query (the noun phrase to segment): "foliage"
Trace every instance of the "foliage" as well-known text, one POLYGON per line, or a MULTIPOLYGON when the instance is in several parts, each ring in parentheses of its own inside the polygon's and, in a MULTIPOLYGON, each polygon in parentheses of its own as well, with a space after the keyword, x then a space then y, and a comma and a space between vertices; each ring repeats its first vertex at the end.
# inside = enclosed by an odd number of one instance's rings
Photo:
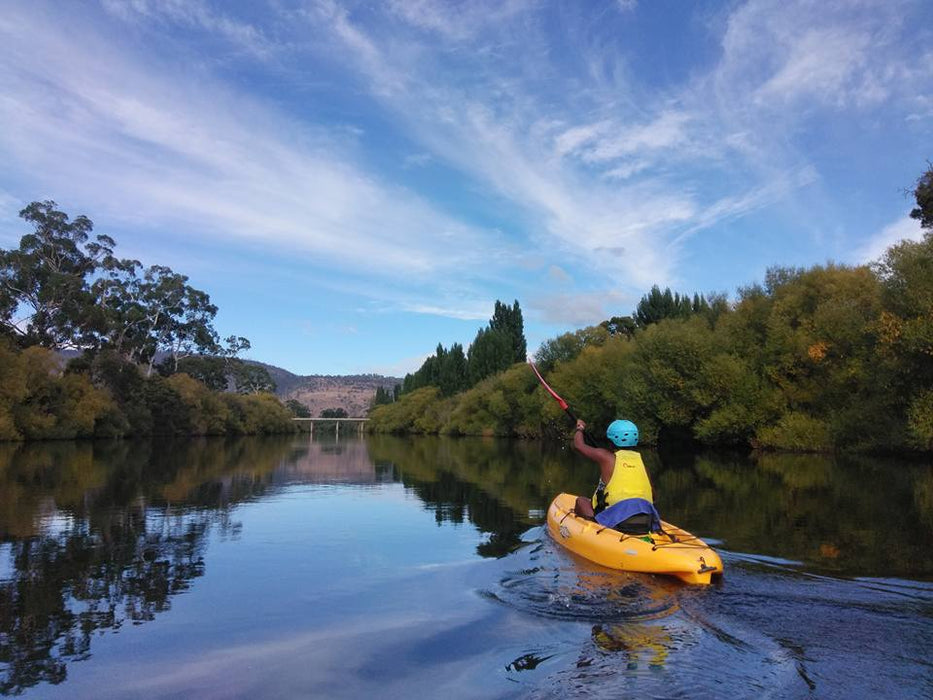
POLYGON ((914 191, 917 207, 911 210, 910 215, 911 217, 920 221, 923 228, 933 228, 933 166, 928 161, 929 168, 918 179, 914 191))
POLYGON ((532 436, 538 433, 542 398, 537 391, 538 385, 536 377, 523 365, 516 365, 501 374, 488 378, 459 397, 452 412, 440 431, 453 434, 471 435, 532 436))
POLYGON ((692 298, 687 294, 672 293, 669 287, 662 292, 658 286, 654 285, 648 294, 644 295, 637 305, 634 316, 637 327, 645 328, 664 319, 687 318, 695 314, 708 315, 714 310, 704 296, 695 293, 692 298))
POLYGON ((347 418, 348 414, 346 410, 342 408, 329 408, 321 410, 320 415, 321 418, 347 418))
POLYGON ((479 329, 466 354, 459 343, 454 343, 449 350, 439 343, 434 355, 427 358, 417 372, 407 374, 400 389, 401 395, 429 386, 439 387, 442 396, 451 396, 472 387, 487 377, 503 371, 515 363, 525 361, 527 351, 522 313, 517 299, 511 307, 497 300, 494 309, 494 313, 487 326, 479 329))
POLYGON ((240 360, 235 360, 227 364, 236 392, 241 394, 274 393, 276 386, 267 369, 261 365, 240 360))
POLYGON ((370 406, 370 408, 391 403, 396 400, 396 397, 382 386, 378 386, 370 406))
MULTIPOLYGON (((603 345, 611 335, 621 334, 626 337, 631 337, 629 333, 623 330, 610 331, 608 325, 608 321, 598 326, 591 326, 572 332, 565 333, 543 343, 535 354, 535 359, 541 371, 546 372, 552 370, 558 363, 567 362, 576 358, 587 347, 597 347, 603 345)), ((612 325, 612 329, 620 329, 621 325, 612 325)))
POLYGON ((781 416, 775 424, 764 427, 758 431, 757 442, 760 447, 781 449, 791 451, 816 451, 828 449, 832 446, 828 426, 818 419, 800 412, 791 412, 781 416))
POLYGON ((20 217, 33 225, 33 232, 22 237, 18 249, 0 251, 0 326, 6 334, 16 338, 22 346, 40 345, 54 349, 80 347, 89 332, 90 311, 95 306, 88 279, 110 254, 115 243, 109 237, 100 235, 90 240, 93 223, 83 215, 70 222, 68 215, 56 209, 55 201, 32 202, 20 212, 20 217))
POLYGON ((469 386, 473 386, 484 379, 510 367, 514 362, 512 351, 512 339, 505 331, 489 328, 484 328, 479 331, 469 349, 468 360, 469 386))
MULTIPOLYGON (((439 343, 433 357, 428 357, 416 373, 405 375, 401 391, 405 393, 427 386, 438 386, 444 395, 448 396, 466 389, 469 385, 467 362, 462 346, 458 343, 454 343, 448 351, 439 343)), ((387 395, 382 401, 386 402, 387 395)))
POLYGON ((632 316, 614 316, 600 324, 610 335, 622 335, 629 338, 633 337, 637 328, 637 324, 635 320, 632 316))
POLYGON ((306 405, 292 398, 287 400, 284 405, 291 412, 294 417, 305 418, 311 418, 311 411, 306 405))
MULTIPOLYGON (((771 267, 762 282, 742 288, 731 306, 720 296, 688 298, 655 288, 643 298, 637 322, 618 316, 602 324, 561 335, 542 344, 535 357, 551 384, 597 433, 616 417, 630 418, 638 424, 644 444, 678 438, 710 444, 798 451, 855 450, 862 451, 933 450, 933 255, 933 231, 921 241, 903 241, 889 248, 881 260, 870 266, 820 265, 809 268, 771 267)), ((534 385, 533 374, 522 366, 498 366, 491 360, 472 388, 446 398, 437 390, 404 394, 395 406, 373 408, 371 429, 462 434, 527 436, 564 435, 570 423, 556 403, 534 385)), ((506 341, 489 326, 479 332, 467 360, 472 369, 489 344, 492 359, 505 355, 506 341)))
POLYGON ((489 330, 503 333, 509 338, 511 347, 511 360, 510 365, 516 362, 525 362, 527 354, 527 346, 524 334, 523 316, 518 302, 516 299, 511 307, 497 300, 494 307, 494 313, 489 323, 489 330))

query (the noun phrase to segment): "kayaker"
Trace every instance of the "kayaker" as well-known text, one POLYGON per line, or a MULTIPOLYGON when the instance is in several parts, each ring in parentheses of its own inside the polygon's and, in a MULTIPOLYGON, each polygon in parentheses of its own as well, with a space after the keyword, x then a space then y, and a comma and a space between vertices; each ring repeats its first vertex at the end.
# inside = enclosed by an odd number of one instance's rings
POLYGON ((626 532, 650 532, 660 530, 660 518, 653 504, 652 487, 640 454, 630 448, 638 444, 638 427, 630 420, 615 420, 608 426, 606 436, 620 449, 615 452, 586 444, 584 438, 585 422, 578 419, 576 424, 573 446, 579 453, 597 463, 600 469, 600 480, 592 498, 578 497, 576 501, 575 513, 586 518, 593 519, 603 525, 626 532))

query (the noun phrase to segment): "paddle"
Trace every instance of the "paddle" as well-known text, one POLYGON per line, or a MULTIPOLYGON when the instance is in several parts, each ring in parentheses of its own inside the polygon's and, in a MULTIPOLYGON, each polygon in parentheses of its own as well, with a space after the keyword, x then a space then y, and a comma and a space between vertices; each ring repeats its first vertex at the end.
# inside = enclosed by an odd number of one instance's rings
MULTIPOLYGON (((528 362, 541 384, 559 404, 562 409, 573 421, 576 425, 577 418, 566 401, 553 390, 544 379, 533 362, 528 362)), ((583 430, 584 441, 591 447, 598 447, 596 441, 588 430, 583 430)))

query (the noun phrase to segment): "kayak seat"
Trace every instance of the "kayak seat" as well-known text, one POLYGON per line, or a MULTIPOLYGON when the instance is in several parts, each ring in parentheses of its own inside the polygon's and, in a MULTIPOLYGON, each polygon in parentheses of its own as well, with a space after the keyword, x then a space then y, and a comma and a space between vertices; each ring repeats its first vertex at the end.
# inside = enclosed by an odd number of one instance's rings
POLYGON ((615 525, 613 529, 625 534, 636 535, 643 535, 651 533, 652 527, 652 514, 648 513, 638 513, 615 525))

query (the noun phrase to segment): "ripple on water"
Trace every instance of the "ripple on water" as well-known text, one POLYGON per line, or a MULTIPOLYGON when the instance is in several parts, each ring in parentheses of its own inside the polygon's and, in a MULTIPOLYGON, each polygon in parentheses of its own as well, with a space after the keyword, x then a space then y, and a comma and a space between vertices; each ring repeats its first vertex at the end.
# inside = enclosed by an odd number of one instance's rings
POLYGON ((675 580, 641 574, 613 571, 593 564, 560 549, 542 530, 537 529, 538 538, 510 556, 496 587, 482 591, 485 596, 521 611, 544 617, 580 621, 610 622, 656 619, 670 615, 678 609, 677 592, 682 585, 675 580))
POLYGON ((554 698, 630 695, 674 697, 713 697, 740 689, 739 696, 805 697, 812 691, 795 657, 795 651, 749 627, 735 624, 726 616, 706 615, 707 599, 719 596, 719 587, 691 587, 673 578, 607 570, 565 551, 540 528, 527 533, 528 545, 503 560, 497 582, 483 590, 485 596, 520 612, 540 618, 547 644, 526 651, 505 667, 511 680, 522 685, 522 696, 554 698))

